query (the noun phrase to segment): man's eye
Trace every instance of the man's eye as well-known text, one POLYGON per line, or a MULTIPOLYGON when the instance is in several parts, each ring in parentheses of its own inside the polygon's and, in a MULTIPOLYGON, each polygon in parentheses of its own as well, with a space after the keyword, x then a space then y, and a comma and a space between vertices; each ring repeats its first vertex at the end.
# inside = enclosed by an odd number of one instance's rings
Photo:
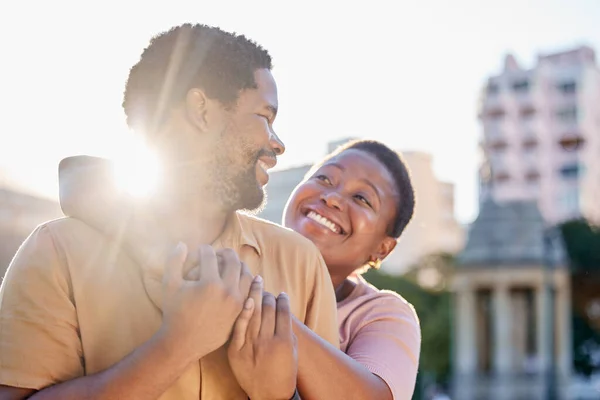
POLYGON ((324 182, 328 184, 331 184, 331 182, 329 178, 327 176, 323 175, 317 175, 316 178, 317 179, 324 182))

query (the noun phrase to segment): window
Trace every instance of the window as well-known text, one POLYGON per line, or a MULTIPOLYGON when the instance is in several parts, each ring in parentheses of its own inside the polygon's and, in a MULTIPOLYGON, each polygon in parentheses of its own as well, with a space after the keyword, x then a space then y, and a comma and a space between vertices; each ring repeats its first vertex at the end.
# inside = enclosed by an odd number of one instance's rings
POLYGON ((504 117, 505 116, 505 112, 503 108, 499 107, 495 107, 487 111, 487 113, 486 113, 490 120, 495 121, 501 121, 504 117))
POLYGON ((558 84, 558 90, 564 94, 572 94, 576 93, 577 87, 576 83, 572 81, 568 81, 558 84))
POLYGON ((490 95, 495 95, 499 93, 500 89, 497 83, 489 83, 487 87, 487 94, 490 95))
POLYGON ((538 171, 532 169, 528 171, 527 171, 525 175, 525 180, 527 183, 528 187, 532 188, 533 189, 538 189, 539 185, 540 175, 538 171))
POLYGON ((536 149, 538 145, 537 136, 533 133, 528 133, 522 144, 524 149, 526 153, 534 152, 536 149))
POLYGON ((500 152, 504 151, 508 146, 508 144, 504 139, 500 138, 497 138, 493 140, 490 140, 489 144, 489 148, 495 151, 500 152))
POLYGON ((578 111, 577 107, 571 107, 560 110, 559 109, 556 113, 557 118, 565 122, 573 122, 577 120, 578 116, 578 111))
POLYGON ((527 107, 523 107, 520 111, 520 115, 523 120, 530 120, 534 117, 536 113, 536 109, 532 106, 525 106, 527 107))
POLYGON ((580 169, 578 164, 570 164, 564 166, 560 169, 560 173, 562 177, 567 178, 576 178, 580 173, 580 169))
POLYGON ((522 93, 525 92, 529 91, 529 81, 527 80, 518 80, 520 81, 515 81, 512 86, 513 90, 513 91, 522 93))
POLYGON ((574 152, 580 150, 585 144, 585 139, 576 133, 567 134, 560 138, 559 144, 565 151, 574 152))
POLYGON ((501 184, 502 183, 506 183, 510 180, 510 176, 508 173, 501 171, 497 172, 499 173, 493 174, 494 180, 496 182, 501 184))

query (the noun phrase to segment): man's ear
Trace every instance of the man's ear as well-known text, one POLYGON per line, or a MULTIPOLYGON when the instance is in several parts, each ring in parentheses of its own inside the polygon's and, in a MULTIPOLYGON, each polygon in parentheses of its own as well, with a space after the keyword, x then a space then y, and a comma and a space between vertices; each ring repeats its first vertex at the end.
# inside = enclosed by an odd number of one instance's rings
POLYGON ((186 113, 189 120, 196 128, 202 132, 208 131, 208 120, 207 115, 209 107, 209 100, 204 92, 200 89, 195 88, 188 91, 186 98, 186 113))

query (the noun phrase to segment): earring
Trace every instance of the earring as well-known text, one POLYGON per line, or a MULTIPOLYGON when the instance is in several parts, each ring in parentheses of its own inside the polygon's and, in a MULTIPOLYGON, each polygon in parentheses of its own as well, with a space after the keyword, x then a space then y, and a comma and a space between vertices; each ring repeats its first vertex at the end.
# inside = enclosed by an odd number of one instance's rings
POLYGON ((376 270, 380 269, 382 261, 379 259, 375 259, 377 260, 370 260, 368 263, 369 267, 376 270))

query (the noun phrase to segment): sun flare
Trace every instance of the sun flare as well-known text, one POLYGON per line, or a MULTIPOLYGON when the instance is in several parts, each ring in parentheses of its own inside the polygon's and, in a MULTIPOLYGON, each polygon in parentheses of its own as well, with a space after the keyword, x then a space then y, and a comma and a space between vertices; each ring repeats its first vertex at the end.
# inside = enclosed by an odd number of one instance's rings
POLYGON ((113 156, 115 178, 119 189, 134 197, 141 198, 150 196, 156 191, 160 178, 160 164, 155 154, 146 146, 140 141, 136 141, 129 146, 128 150, 114 157, 113 156))

